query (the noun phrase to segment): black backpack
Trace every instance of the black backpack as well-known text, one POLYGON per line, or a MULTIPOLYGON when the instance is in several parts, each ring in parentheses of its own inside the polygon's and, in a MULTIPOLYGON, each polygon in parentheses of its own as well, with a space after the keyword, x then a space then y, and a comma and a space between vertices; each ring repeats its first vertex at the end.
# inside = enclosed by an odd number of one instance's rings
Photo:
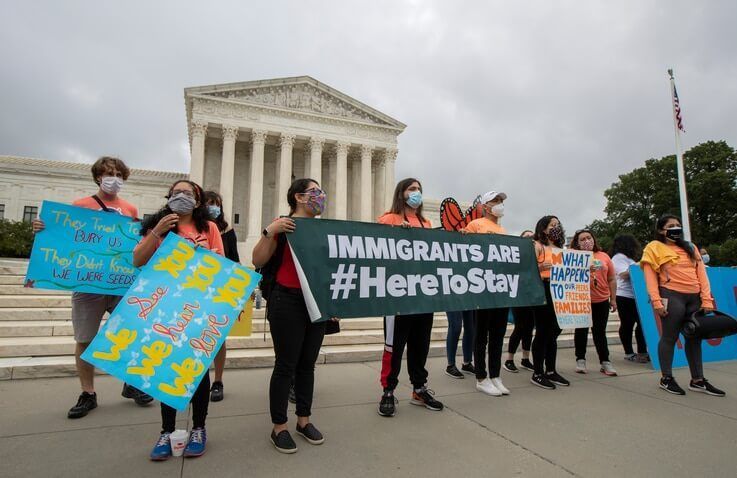
POLYGON ((259 283, 259 288, 261 291, 262 297, 268 301, 271 292, 276 284, 276 280, 277 272, 281 265, 285 248, 287 243, 286 235, 282 233, 277 236, 277 246, 274 253, 266 264, 256 271, 262 275, 262 277, 259 283))

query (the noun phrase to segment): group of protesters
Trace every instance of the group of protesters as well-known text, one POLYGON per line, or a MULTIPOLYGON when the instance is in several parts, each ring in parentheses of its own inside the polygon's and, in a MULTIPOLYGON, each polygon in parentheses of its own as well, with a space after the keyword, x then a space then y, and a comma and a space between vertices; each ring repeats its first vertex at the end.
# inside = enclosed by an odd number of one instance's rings
MULTIPOLYGON (((530 380, 536 386, 549 390, 572 385, 557 367, 557 339, 560 333, 549 285, 555 247, 589 251, 593 254, 591 273, 592 335, 602 374, 617 376, 610 358, 606 334, 610 311, 620 313, 619 334, 627 361, 646 363, 649 357, 629 275, 629 266, 639 262, 644 272, 650 301, 663 326, 657 350, 662 372, 659 387, 670 393, 684 395, 671 372, 675 344, 684 321, 697 310, 713 311, 714 305, 702 255, 693 244, 684 240, 680 220, 671 214, 659 218, 655 226, 655 239, 642 250, 632 235, 616 236, 610 256, 602 250, 592 229, 577 230, 568 245, 564 229, 557 216, 547 215, 519 236, 533 241, 539 275, 545 289, 545 304, 511 309, 514 325, 504 360, 503 346, 510 312, 507 308, 474 309, 448 312, 447 359, 446 375, 461 379, 466 374, 475 375, 477 391, 497 398, 511 394, 501 379, 501 368, 510 373, 520 373, 514 359, 518 346, 523 346, 520 367, 532 372, 530 380), (462 332, 462 362, 460 370, 456 367, 456 352, 462 332), (637 353, 632 346, 633 331, 636 339, 637 353)), ((277 218, 265 227, 252 253, 252 263, 263 274, 261 289, 267 300, 266 316, 273 343, 275 361, 269 387, 270 414, 273 427, 269 438, 278 452, 295 453, 298 448, 288 429, 288 401, 296 402, 296 433, 313 445, 323 444, 324 436, 311 421, 315 366, 325 334, 339 330, 339 318, 312 323, 286 236, 297 228, 294 218, 314 218, 323 215, 327 198, 317 181, 305 178, 293 181, 287 193, 288 215, 277 218)), ((207 191, 191 180, 179 180, 172 184, 160 211, 142 220, 141 240, 134 250, 133 263, 139 268, 148 262, 169 232, 239 263, 236 235, 223 212, 222 199, 216 191, 207 191)), ((433 312, 388 316, 384 318, 385 343, 380 376, 382 392, 377 411, 383 417, 395 416, 398 401, 395 396, 405 347, 412 391, 410 403, 437 412, 444 408, 427 386, 428 376, 426 365, 433 329, 433 312)), ((97 407, 93 367, 80 358, 98 330, 105 313, 113 312, 121 297, 75 292, 72 297, 72 320, 74 329, 76 366, 82 391, 67 417, 80 419, 97 407)), ((119 158, 102 157, 92 165, 92 177, 98 188, 94 195, 76 200, 73 205, 138 218, 138 209, 119 195, 131 171, 119 158)), ((224 398, 223 372, 227 350, 224 342, 214 360, 215 378, 212 384, 207 370, 192 397, 192 427, 183 456, 194 457, 204 454, 207 440, 205 425, 210 401, 218 402, 224 398)), ((377 219, 380 225, 410 228, 432 228, 432 222, 423 215, 422 185, 418 179, 408 178, 396 184, 390 210, 377 219)), ((480 196, 481 217, 468 223, 461 234, 508 234, 502 223, 507 193, 491 191, 480 196)), ((704 378, 700 339, 686 338, 685 349, 691 376, 688 389, 716 396, 726 395, 704 378)), ((149 458, 163 461, 172 456, 170 434, 175 431, 176 410, 161 402, 162 427, 149 458)), ((587 328, 575 329, 575 373, 586 373, 587 328)), ((121 395, 147 407, 153 397, 125 383, 121 395)), ((34 233, 44 229, 43 221, 33 220, 34 233)))

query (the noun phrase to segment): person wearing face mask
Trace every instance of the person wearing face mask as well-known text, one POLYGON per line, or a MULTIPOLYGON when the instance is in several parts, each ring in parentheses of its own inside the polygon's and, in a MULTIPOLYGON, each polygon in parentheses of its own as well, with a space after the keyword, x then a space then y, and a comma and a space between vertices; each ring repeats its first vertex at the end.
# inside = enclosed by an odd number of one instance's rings
MULTIPOLYGON (((708 312, 714 310, 714 304, 704 263, 698 250, 693 244, 684 240, 682 227, 679 218, 673 215, 664 215, 656 221, 656 239, 646 245, 640 264, 644 273, 649 297, 657 317, 661 324, 661 335, 658 347, 658 353, 662 376, 658 385, 667 392, 678 395, 685 395, 685 391, 679 386, 672 374, 672 364, 675 345, 685 320, 700 309, 708 312)), ((685 352, 691 376, 688 389, 714 396, 725 396, 725 392, 715 387, 704 377, 701 346, 702 338, 685 338, 685 352)))
MULTIPOLYGON (((475 336, 474 361, 477 390, 488 395, 495 396, 509 395, 510 391, 505 387, 501 380, 500 375, 504 336, 506 332, 509 308, 503 307, 477 310, 475 320, 475 336), (488 343, 489 372, 487 376, 485 355, 488 343)), ((504 192, 490 191, 481 196, 480 206, 483 212, 483 216, 470 222, 464 229, 462 233, 489 234, 506 234, 506 229, 499 223, 504 214, 504 201, 508 198, 504 192)))
MULTIPOLYGON (((426 387, 428 373, 425 367, 430 346, 433 323, 433 312, 428 313, 396 315, 384 317, 384 330, 385 346, 382 358, 381 381, 383 392, 378 409, 379 415, 387 417, 394 416, 396 412, 394 391, 397 385, 405 346, 407 347, 407 366, 413 389, 410 403, 435 411, 443 410, 443 404, 434 398, 434 392, 426 387)), ((393 226, 431 228, 431 222, 422 216, 422 187, 418 179, 408 178, 399 182, 394 191, 391 209, 378 218, 378 223, 393 226)))
MULTIPOLYGON (((216 224, 221 235, 225 257, 237 263, 240 263, 239 255, 237 245, 237 238, 234 230, 225 219, 222 207, 222 198, 216 191, 204 191, 205 203, 208 211, 209 219, 216 224)), ((224 341, 221 347, 214 359, 214 372, 215 376, 212 384, 210 400, 215 403, 224 399, 224 385, 222 380, 226 358, 226 344, 224 341)))
MULTIPOLYGON (((608 376, 616 376, 617 374, 609 359, 609 352, 606 334, 609 313, 617 310, 616 298, 617 283, 614 265, 608 255, 600 248, 592 231, 588 229, 577 230, 573 237, 570 248, 574 250, 589 251, 593 253, 591 270, 590 291, 592 310, 592 323, 591 332, 600 363, 600 372, 608 376)), ((589 327, 575 328, 574 337, 576 360, 576 373, 587 373, 585 356, 588 340, 589 327)))
MULTIPOLYGON (((519 365, 523 368, 530 371, 534 370, 533 364, 530 360, 530 353, 534 327, 534 311, 532 307, 517 307, 512 309, 514 321, 514 328, 512 333, 509 337, 507 359, 503 365, 504 369, 512 373, 518 373, 519 371, 514 362, 514 356, 520 343, 522 347, 522 359, 519 365)), ((524 230, 519 237, 532 239, 534 232, 529 230, 524 230)))
POLYGON ((705 267, 709 267, 710 260, 710 256, 705 248, 701 248, 699 251, 701 255, 702 260, 705 266, 705 267))
MULTIPOLYGON (((210 218, 202 188, 192 181, 181 180, 174 183, 168 191, 166 205, 156 213, 143 221, 140 233, 143 237, 134 250, 133 256, 134 266, 139 267, 147 264, 164 239, 171 231, 197 246, 205 248, 223 256, 223 244, 218 227, 210 218)), ((208 370, 200 382, 191 400, 192 418, 192 428, 184 453, 184 457, 196 457, 204 454, 207 440, 205 424, 209 404, 210 384, 210 376, 208 370)), ((176 428, 176 409, 161 402, 162 428, 158 439, 150 454, 150 459, 154 461, 165 461, 172 455, 170 435, 176 428)))
POLYGON ((288 430, 287 409, 291 383, 294 379, 297 419, 296 432, 312 445, 321 445, 324 441, 323 434, 310 422, 314 384, 314 370, 326 330, 326 321, 313 323, 310 319, 293 258, 286 236, 295 230, 296 224, 292 218, 314 218, 322 214, 326 205, 326 196, 315 180, 306 178, 294 180, 286 194, 290 210, 289 216, 277 218, 262 231, 262 235, 253 250, 252 262, 263 274, 261 288, 267 300, 266 316, 269 322, 275 355, 275 363, 271 377, 269 389, 270 413, 273 426, 270 438, 272 444, 280 452, 288 454, 297 452, 297 446, 288 430))
MULTIPOLYGON (((67 416, 71 419, 84 417, 97 406, 97 396, 94 386, 94 367, 80 358, 82 354, 97 333, 104 315, 113 311, 122 297, 109 295, 74 292, 72 296, 72 309, 71 313, 75 342, 75 363, 82 391, 75 406, 70 409, 67 416)), ((134 218, 138 218, 138 208, 118 196, 131 171, 121 159, 113 157, 105 156, 98 159, 91 167, 92 177, 99 190, 94 194, 74 201, 72 205, 97 211, 103 211, 120 214, 134 218)), ((140 406, 145 406, 154 400, 151 396, 125 383, 122 392, 122 396, 133 400, 140 406)), ((45 225, 41 219, 37 218, 32 221, 32 230, 36 233, 44 229, 45 225)))
POLYGON ((548 215, 541 218, 536 224, 534 236, 538 267, 546 295, 546 304, 534 307, 534 314, 535 334, 532 344, 532 350, 534 370, 531 380, 533 384, 545 389, 554 390, 558 386, 570 386, 570 382, 559 374, 556 370, 557 348, 557 338, 561 332, 556 315, 550 290, 550 276, 552 265, 552 248, 563 248, 565 237, 565 233, 557 216, 548 215))

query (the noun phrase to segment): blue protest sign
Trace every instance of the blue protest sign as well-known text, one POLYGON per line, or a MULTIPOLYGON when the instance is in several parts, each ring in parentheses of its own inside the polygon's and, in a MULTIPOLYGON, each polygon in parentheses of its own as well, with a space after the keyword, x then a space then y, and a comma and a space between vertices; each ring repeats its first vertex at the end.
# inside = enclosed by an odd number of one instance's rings
POLYGON ((132 218, 123 215, 77 207, 43 200, 40 218, 45 224, 45 229, 36 234, 24 286, 47 289, 55 289, 122 296, 134 281, 139 271, 132 264, 132 252, 139 240, 140 224, 132 218))
POLYGON ((132 385, 178 410, 184 410, 214 357, 243 310, 247 300, 260 279, 260 275, 215 253, 195 246, 171 232, 141 272, 136 280, 82 356, 85 361, 132 385))

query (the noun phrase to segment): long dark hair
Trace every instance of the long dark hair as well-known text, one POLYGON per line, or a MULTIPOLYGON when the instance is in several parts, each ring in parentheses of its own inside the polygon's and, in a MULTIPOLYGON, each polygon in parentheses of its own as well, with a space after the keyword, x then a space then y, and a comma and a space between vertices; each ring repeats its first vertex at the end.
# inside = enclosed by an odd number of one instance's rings
MULTIPOLYGON (((194 191, 195 201, 199 203, 192 212, 192 218, 196 229, 199 233, 203 233, 209 230, 208 221, 209 223, 209 216, 204 199, 204 191, 197 183, 187 180, 178 180, 172 184, 165 198, 170 199, 173 190, 179 183, 187 183, 191 185, 194 191)), ((140 233, 143 237, 147 232, 155 227, 163 217, 174 212, 165 204, 159 211, 143 220, 140 233)), ((171 231, 178 233, 178 223, 171 231)))
MULTIPOLYGON (((405 208, 406 204, 404 196, 404 193, 413 183, 417 182, 422 193, 422 185, 419 180, 412 178, 407 178, 402 180, 396 185, 393 195, 391 208, 389 212, 395 214, 404 215, 405 208)), ((423 205, 421 204, 415 211, 417 218, 422 222, 427 222, 422 213, 423 209, 423 205)))
POLYGON ((637 262, 641 259, 642 251, 641 243, 631 234, 620 234, 614 238, 611 253, 612 258, 616 254, 620 253, 637 262))
MULTIPOLYGON (((676 219, 680 225, 681 223, 680 217, 670 214, 665 214, 658 219, 656 223, 655 239, 663 243, 667 244, 666 235, 660 232, 668 221, 672 219, 676 219)), ((675 244, 685 250, 692 261, 696 261, 696 257, 693 244, 690 243, 681 237, 675 241, 675 244)))
MULTIPOLYGON (((229 225, 227 221, 225 220, 224 213, 222 209, 222 202, 223 204, 222 196, 218 193, 214 191, 209 190, 204 192, 204 201, 206 205, 209 202, 214 202, 221 208, 220 213, 216 218, 212 219, 216 224, 218 228, 221 233, 227 229, 229 225)), ((209 210, 208 213, 209 216, 209 210)))
POLYGON ((296 196, 298 194, 305 193, 309 187, 310 183, 315 183, 319 188, 319 184, 316 180, 309 178, 301 178, 293 181, 290 186, 287 193, 287 201, 290 208, 290 216, 296 212, 297 203, 296 196))
MULTIPOLYGON (((537 223, 535 229, 533 239, 545 245, 552 241, 548 236, 545 231, 545 230, 553 219, 560 221, 558 217, 553 215, 548 215, 542 217, 537 223)), ((565 236, 564 230, 560 239, 552 244, 560 248, 564 247, 565 236)), ((562 230, 562 224, 561 227, 562 230)))
POLYGON ((588 229, 582 229, 576 231, 572 239, 571 243, 570 248, 574 250, 581 250, 580 245, 579 238, 581 234, 586 233, 590 234, 594 242, 594 247, 592 252, 598 252, 602 251, 602 250, 595 235, 592 230, 588 229))

